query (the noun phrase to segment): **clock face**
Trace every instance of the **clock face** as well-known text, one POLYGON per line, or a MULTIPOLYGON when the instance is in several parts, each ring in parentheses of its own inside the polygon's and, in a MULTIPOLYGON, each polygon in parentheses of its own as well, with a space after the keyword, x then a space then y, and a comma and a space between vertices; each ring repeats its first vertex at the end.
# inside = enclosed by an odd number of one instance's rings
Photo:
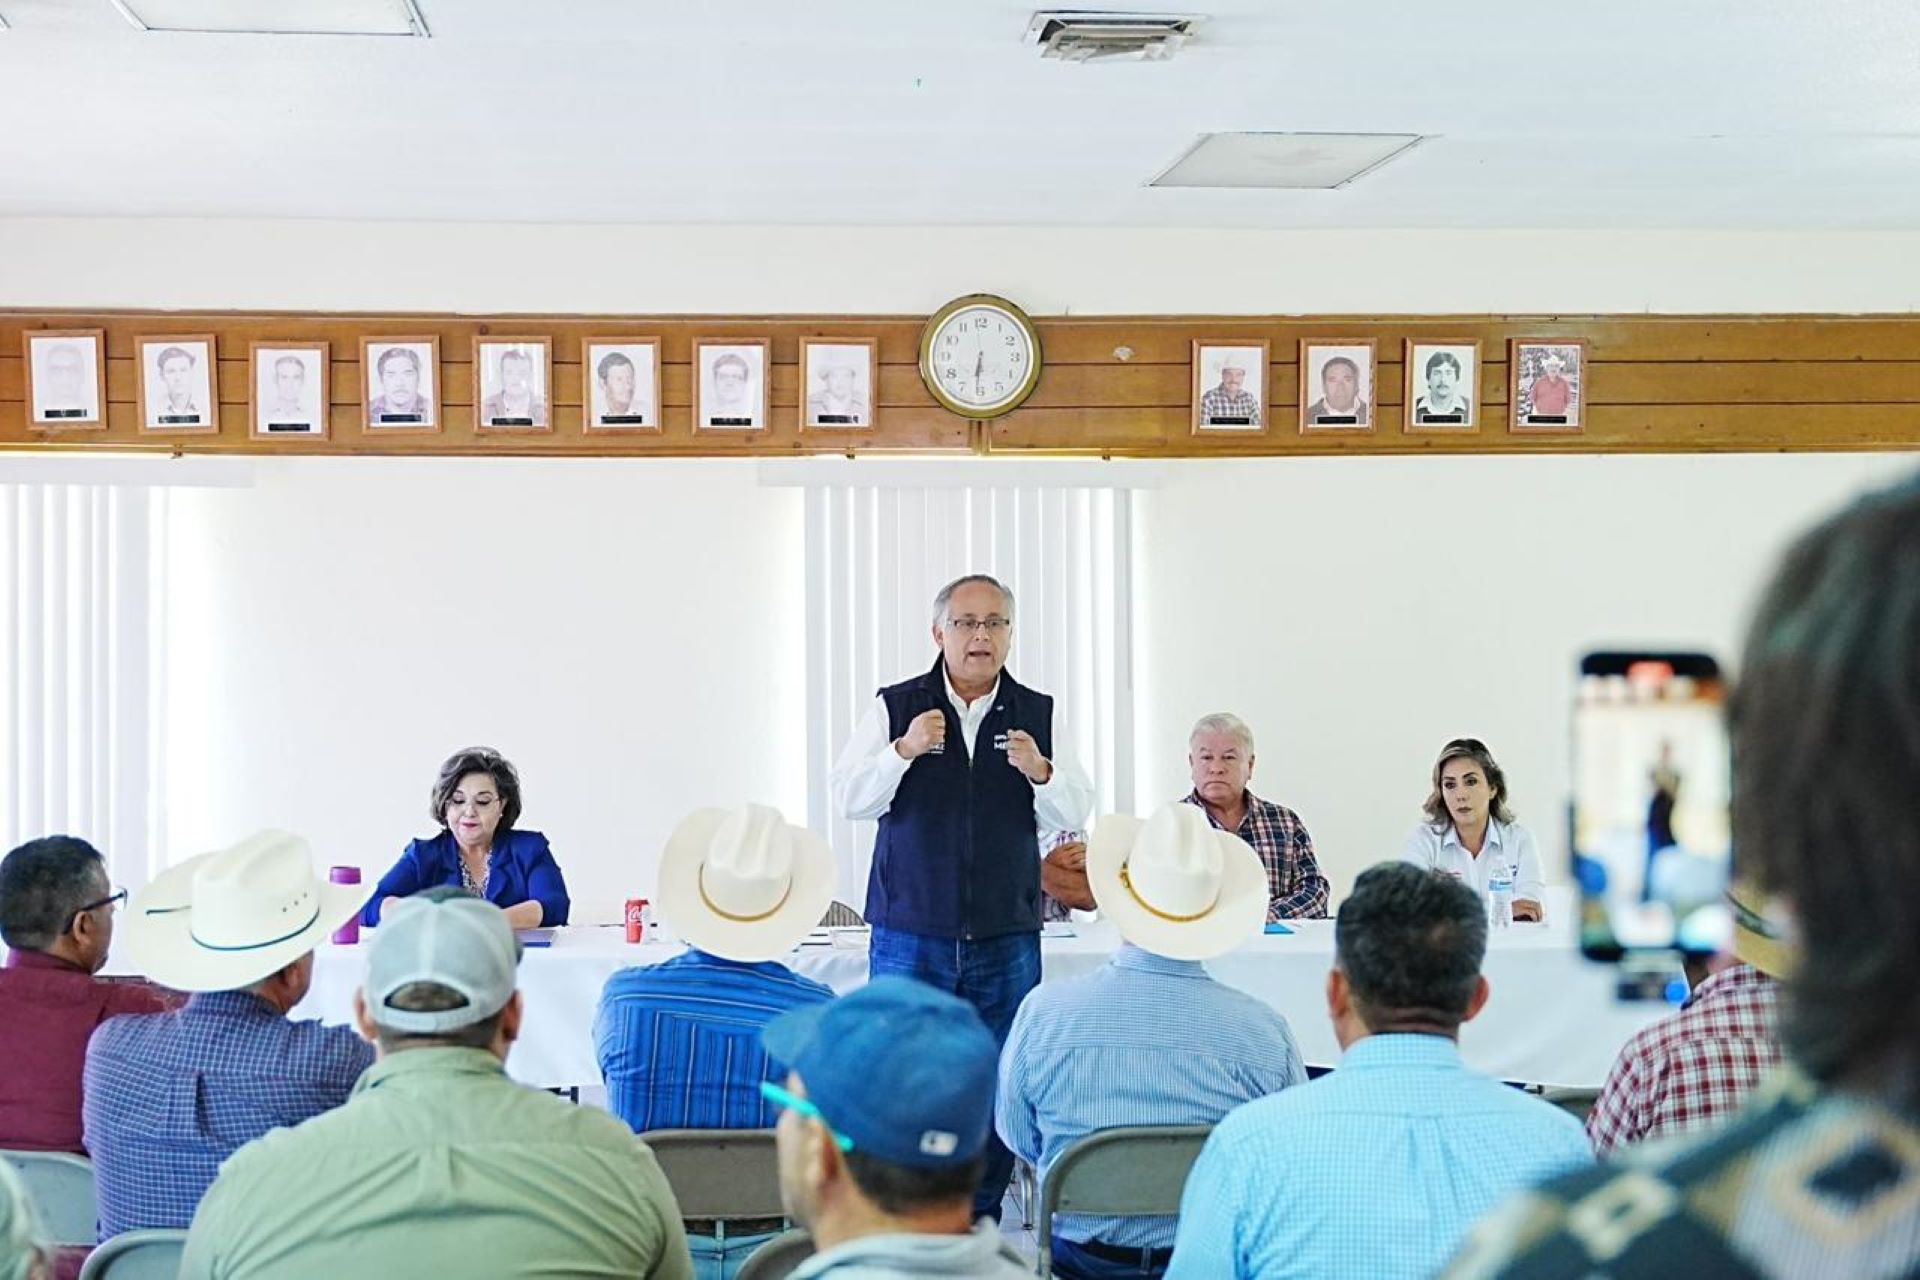
POLYGON ((1036 334, 1024 316, 1009 305, 994 301, 963 299, 935 315, 923 343, 922 374, 935 396, 952 409, 969 416, 988 417, 1013 409, 1028 396, 1038 378, 1040 355, 1036 334))

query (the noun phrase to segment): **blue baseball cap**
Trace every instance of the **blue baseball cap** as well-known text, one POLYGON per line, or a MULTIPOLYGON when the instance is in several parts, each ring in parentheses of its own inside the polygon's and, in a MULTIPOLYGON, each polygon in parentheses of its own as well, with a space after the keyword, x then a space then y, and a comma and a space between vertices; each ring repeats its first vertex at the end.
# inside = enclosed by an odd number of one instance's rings
POLYGON ((883 976, 836 1000, 787 1012, 766 1024, 761 1037, 771 1057, 803 1078, 807 1096, 828 1128, 850 1140, 853 1148, 890 1164, 943 1168, 972 1161, 984 1149, 990 1132, 998 1052, 996 1041, 971 1005, 922 983, 901 977, 883 976))

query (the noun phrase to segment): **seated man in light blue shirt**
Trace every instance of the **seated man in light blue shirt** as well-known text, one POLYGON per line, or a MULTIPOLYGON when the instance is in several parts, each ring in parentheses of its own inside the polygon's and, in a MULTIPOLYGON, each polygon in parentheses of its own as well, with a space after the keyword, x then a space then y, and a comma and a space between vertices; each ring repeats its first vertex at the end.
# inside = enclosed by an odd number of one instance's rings
MULTIPOLYGON (((1223 954, 1261 932, 1269 904, 1267 875, 1258 853, 1237 835, 1212 828, 1201 810, 1185 803, 1166 806, 1146 821, 1118 815, 1100 820, 1086 853, 1088 884, 1098 905, 1126 941, 1106 967, 1083 977, 1043 986, 1024 999, 1000 1061, 996 1111, 998 1130, 1009 1148, 1038 1169, 1043 1181, 1061 1152, 1096 1130, 1128 1126, 1211 1125, 1242 1104, 1305 1081, 1301 1057, 1287 1022, 1268 1006, 1211 978, 1200 961, 1223 954)), ((1174 1244, 1175 1218, 1063 1216, 1053 1221, 1052 1274, 1065 1280, 1112 1280, 1163 1275, 1174 1244)))
POLYGON ((1327 1003, 1344 1055, 1338 1069, 1326 1077, 1239 1108, 1218 1125, 1186 1184, 1170 1280, 1362 1276, 1372 1280, 1427 1277, 1445 1262, 1476 1218, 1511 1192, 1592 1162, 1582 1126, 1570 1114, 1464 1067, 1456 1044, 1459 1027, 1484 1008, 1490 989, 1480 970, 1487 943, 1486 908, 1471 887, 1412 864, 1394 862, 1365 871, 1339 912, 1327 1003))

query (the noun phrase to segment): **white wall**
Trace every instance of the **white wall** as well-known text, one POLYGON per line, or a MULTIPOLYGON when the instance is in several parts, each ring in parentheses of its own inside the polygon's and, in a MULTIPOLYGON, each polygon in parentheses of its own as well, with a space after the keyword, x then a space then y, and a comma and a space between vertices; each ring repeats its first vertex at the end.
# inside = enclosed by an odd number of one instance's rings
POLYGON ((1186 792, 1185 737, 1200 714, 1227 709, 1247 719, 1257 738, 1255 790, 1300 812, 1339 895, 1365 866, 1398 854, 1425 801, 1434 754, 1452 736, 1482 737, 1503 764, 1519 816, 1539 837, 1550 880, 1566 880, 1565 807, 1569 793, 1569 716, 1576 660, 1585 650, 1640 645, 1703 649, 1734 665, 1746 616, 1776 555, 1793 533, 1855 492, 1911 473, 1911 455, 1320 459, 1185 463, 1168 468, 1163 485, 1137 495, 1136 625, 1141 803, 1186 792))
POLYGON ((377 877, 412 836, 432 833, 426 798, 439 762, 455 748, 479 742, 499 746, 523 773, 526 826, 547 831, 568 873, 579 920, 615 920, 627 895, 652 888, 656 851, 687 808, 755 799, 803 814, 801 492, 759 488, 750 462, 309 459, 258 462, 251 488, 175 490, 170 499, 168 839, 174 861, 270 825, 303 833, 325 861, 360 864, 377 877))

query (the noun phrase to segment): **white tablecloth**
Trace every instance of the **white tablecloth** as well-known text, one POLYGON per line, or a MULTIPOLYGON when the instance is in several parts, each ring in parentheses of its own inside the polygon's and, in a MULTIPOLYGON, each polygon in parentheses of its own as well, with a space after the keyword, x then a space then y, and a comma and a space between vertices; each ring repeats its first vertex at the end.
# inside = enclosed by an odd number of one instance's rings
MULTIPOLYGON (((1598 1087, 1625 1039, 1665 1010, 1661 1006, 1620 1004, 1613 999, 1613 968, 1586 962, 1574 947, 1570 928, 1521 924, 1495 933, 1484 969, 1493 990, 1487 1008, 1461 1032, 1466 1061, 1504 1079, 1574 1087, 1598 1087)), ((626 944, 620 927, 558 929, 550 947, 529 947, 520 967, 526 1020, 508 1063, 514 1077, 543 1087, 599 1084, 590 1025, 606 979, 625 965, 656 963, 682 950, 676 943, 626 944)), ((1333 948, 1332 921, 1299 921, 1293 935, 1259 937, 1207 965, 1216 977, 1265 1001, 1287 1017, 1308 1064, 1333 1065, 1340 1056, 1325 1006, 1325 983, 1333 948)), ((313 988, 294 1015, 347 1023, 364 968, 365 943, 357 947, 322 947, 318 952, 313 988)), ((1076 936, 1043 938, 1043 980, 1052 981, 1088 972, 1102 963, 1120 941, 1110 924, 1076 924, 1076 936)), ((868 978, 863 935, 857 947, 803 946, 787 959, 797 970, 843 993, 868 978)), ((1141 1035, 1204 1036, 1205 1028, 1143 1028, 1141 1035)))

